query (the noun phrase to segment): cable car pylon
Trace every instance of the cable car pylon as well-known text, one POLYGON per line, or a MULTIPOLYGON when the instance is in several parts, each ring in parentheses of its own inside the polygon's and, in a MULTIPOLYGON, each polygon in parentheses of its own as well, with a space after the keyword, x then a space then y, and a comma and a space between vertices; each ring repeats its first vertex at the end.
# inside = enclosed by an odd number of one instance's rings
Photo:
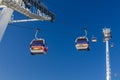
POLYGON ((106 44, 106 80, 111 80, 111 74, 110 61, 110 57, 109 44, 109 40, 110 40, 112 36, 111 37, 111 32, 110 28, 103 28, 104 41, 106 44))

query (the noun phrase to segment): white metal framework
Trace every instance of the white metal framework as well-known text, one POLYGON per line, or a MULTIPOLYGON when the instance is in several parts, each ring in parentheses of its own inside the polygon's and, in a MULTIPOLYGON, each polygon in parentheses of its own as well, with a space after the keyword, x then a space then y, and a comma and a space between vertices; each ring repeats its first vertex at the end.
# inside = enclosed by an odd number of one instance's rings
POLYGON ((109 41, 106 41, 106 80, 111 80, 111 73, 110 62, 110 58, 109 45, 109 41))
POLYGON ((1 41, 3 36, 9 22, 12 14, 13 12, 13 10, 9 8, 3 8, 3 9, 0 14, 0 43, 1 41))
MULTIPOLYGON (((38 7, 39 7, 37 3, 37 6, 35 7, 34 11, 30 9, 26 8, 25 3, 26 3, 28 2, 23 2, 23 0, 1 0, 1 1, 0 5, 4 5, 7 6, 7 7, 17 11, 23 14, 28 17, 33 19, 46 20, 51 20, 54 16, 54 14, 49 11, 45 8, 42 7, 44 6, 40 7, 43 8, 43 12, 44 11, 43 13, 39 8, 35 8, 38 7), (45 10, 50 13, 46 14, 45 11, 44 10, 45 10)), ((27 1, 28 0, 26 0, 26 1, 27 1)), ((32 2, 31 1, 31 3, 32 3, 32 2)))
POLYGON ((20 20, 11 20, 10 23, 14 23, 25 22, 38 21, 40 20, 37 19, 24 19, 20 20))
POLYGON ((111 80, 111 73, 110 62, 110 58, 109 45, 109 41, 111 38, 111 32, 110 28, 104 28, 103 31, 104 36, 104 40, 106 43, 106 80, 111 80))

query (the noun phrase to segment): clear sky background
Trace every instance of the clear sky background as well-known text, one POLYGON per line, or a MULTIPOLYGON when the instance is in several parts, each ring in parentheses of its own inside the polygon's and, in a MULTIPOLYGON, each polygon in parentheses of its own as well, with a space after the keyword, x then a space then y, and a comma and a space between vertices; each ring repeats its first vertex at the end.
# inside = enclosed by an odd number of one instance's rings
MULTIPOLYGON (((55 13, 56 17, 56 19, 54 23, 47 21, 28 22, 26 23, 17 23, 9 24, 3 38, 1 43, 0 44, 0 80, 106 80, 105 58, 105 43, 103 43, 103 39, 102 30, 105 27, 110 27, 112 31, 112 35, 113 37, 111 41, 110 39, 110 42, 114 42, 114 48, 110 48, 110 56, 111 72, 112 80, 120 80, 120 36, 119 38, 120 30, 120 1, 118 0, 46 0, 49 1, 43 0, 42 0, 45 5, 48 6, 49 9, 55 13), (41 30, 38 36, 45 39, 48 45, 48 53, 45 55, 36 55, 34 56, 30 54, 30 50, 29 49, 30 43, 34 37, 35 31, 35 27, 39 27, 41 30), (82 30, 84 26, 87 28, 88 33, 88 37, 90 44, 90 51, 82 51, 80 52, 76 50, 75 45, 75 39, 80 36, 84 35, 84 31, 82 30), (91 40, 92 35, 96 36, 98 40, 98 42, 96 43, 92 43, 91 40), (22 28, 25 27, 27 28, 22 28)), ((26 18, 25 16, 17 12, 14 12, 14 15, 15 19, 21 19, 26 18)))

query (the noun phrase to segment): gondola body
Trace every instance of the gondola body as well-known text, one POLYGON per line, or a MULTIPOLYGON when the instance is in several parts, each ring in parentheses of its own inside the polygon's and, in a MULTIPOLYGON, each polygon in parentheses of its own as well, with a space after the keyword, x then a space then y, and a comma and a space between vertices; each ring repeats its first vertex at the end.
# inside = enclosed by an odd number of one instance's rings
POLYGON ((92 37, 92 41, 93 43, 97 42, 97 38, 96 37, 92 37))
POLYGON ((76 45, 75 46, 78 51, 85 50, 89 50, 89 45, 88 38, 86 37, 78 37, 75 41, 76 45))
POLYGON ((46 45, 46 43, 44 39, 35 39, 31 41, 30 46, 30 50, 32 55, 39 54, 46 54, 46 53, 48 49, 46 45))

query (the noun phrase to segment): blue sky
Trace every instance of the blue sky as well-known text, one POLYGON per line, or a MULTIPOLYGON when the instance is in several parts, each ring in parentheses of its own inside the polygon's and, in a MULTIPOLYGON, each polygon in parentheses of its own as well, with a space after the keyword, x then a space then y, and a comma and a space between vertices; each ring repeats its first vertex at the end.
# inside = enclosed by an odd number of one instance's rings
MULTIPOLYGON (((40 21, 36 22, 18 23, 13 23, 12 25, 8 25, 7 29, 5 33, 2 41, 0 44, 0 79, 3 80, 89 80, 105 80, 106 78, 105 67, 105 43, 103 43, 103 39, 102 30, 105 26, 111 28, 113 37, 111 41, 109 42, 114 42, 115 47, 114 48, 110 48, 110 59, 112 76, 112 80, 120 80, 120 53, 119 55, 120 49, 119 50, 120 43, 120 39, 119 35, 120 27, 119 29, 120 23, 120 1, 118 0, 73 0, 65 0, 58 0, 60 1, 52 0, 46 0, 48 1, 54 4, 54 5, 48 3, 44 0, 43 0, 43 4, 44 2, 52 12, 53 11, 56 15, 56 19, 54 23, 53 23, 46 21, 44 22, 40 21), (48 53, 45 55, 38 55, 34 56, 30 55, 29 45, 32 39, 34 39, 35 30, 23 28, 17 28, 20 27, 27 27, 31 28, 38 27, 41 29, 39 36, 45 39, 48 45, 48 53), (88 52, 85 51, 79 52, 76 50, 74 41, 78 37, 82 35, 84 35, 84 33, 82 29, 85 25, 88 31, 88 36, 90 43, 90 51, 88 52), (95 35, 97 37, 98 41, 97 43, 92 43, 91 40, 92 35, 95 35)), ((14 12, 15 19, 19 19, 24 18, 26 17, 20 14, 21 13, 14 12)))

